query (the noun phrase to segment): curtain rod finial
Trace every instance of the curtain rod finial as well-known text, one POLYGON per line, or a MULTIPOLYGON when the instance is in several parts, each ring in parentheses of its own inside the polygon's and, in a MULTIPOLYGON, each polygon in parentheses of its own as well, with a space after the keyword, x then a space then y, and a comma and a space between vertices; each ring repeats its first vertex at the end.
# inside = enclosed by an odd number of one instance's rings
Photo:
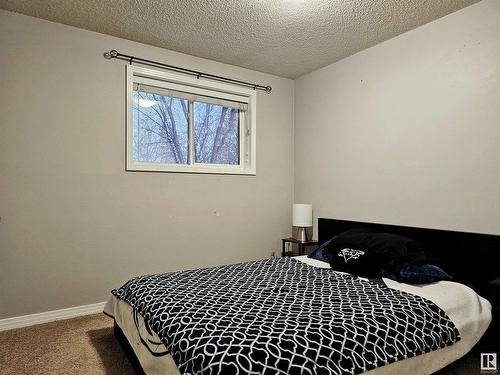
POLYGON ((119 53, 115 50, 110 50, 112 51, 106 52, 104 53, 104 57, 109 60, 109 59, 116 58, 118 54, 119 53))
POLYGON ((269 95, 272 91, 272 87, 270 86, 266 86, 265 90, 269 95))

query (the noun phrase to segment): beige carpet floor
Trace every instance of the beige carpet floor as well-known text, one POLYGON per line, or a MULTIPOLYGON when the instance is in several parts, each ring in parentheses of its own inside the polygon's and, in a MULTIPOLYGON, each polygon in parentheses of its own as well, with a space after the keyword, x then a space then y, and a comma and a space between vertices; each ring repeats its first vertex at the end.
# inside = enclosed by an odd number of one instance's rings
POLYGON ((118 374, 129 375, 136 374, 113 335, 113 320, 103 314, 97 314, 7 331, 0 332, 0 374, 5 375, 66 374, 96 374, 118 374))
MULTIPOLYGON (((131 375, 135 373, 131 365, 113 335, 113 320, 102 314, 97 314, 7 331, 0 332, 0 375, 7 375, 67 374, 76 375, 81 374, 104 375, 131 375)), ((438 375, 475 375, 480 374, 478 353, 472 353, 440 371, 438 375)))

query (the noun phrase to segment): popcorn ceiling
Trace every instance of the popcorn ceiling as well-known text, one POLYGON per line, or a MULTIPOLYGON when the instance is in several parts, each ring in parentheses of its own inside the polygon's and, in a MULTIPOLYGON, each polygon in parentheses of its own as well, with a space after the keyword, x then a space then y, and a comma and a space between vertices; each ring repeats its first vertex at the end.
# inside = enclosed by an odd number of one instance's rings
POLYGON ((80 0, 51 1, 38 0, 0 0, 0 8, 61 23, 213 60, 294 79, 388 39, 477 2, 478 0, 243 0, 80 0))

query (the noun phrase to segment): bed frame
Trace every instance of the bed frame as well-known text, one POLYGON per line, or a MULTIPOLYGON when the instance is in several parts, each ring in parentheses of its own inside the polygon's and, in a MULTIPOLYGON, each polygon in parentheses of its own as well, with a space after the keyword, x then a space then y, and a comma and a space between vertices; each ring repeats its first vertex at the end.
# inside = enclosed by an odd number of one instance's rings
POLYGON ((322 244, 336 235, 351 228, 362 228, 401 235, 419 241, 434 253, 439 259, 439 264, 457 281, 472 287, 481 295, 487 298, 491 295, 489 281, 500 276, 500 235, 483 234, 423 228, 342 220, 323 218, 318 218, 318 242, 322 244))

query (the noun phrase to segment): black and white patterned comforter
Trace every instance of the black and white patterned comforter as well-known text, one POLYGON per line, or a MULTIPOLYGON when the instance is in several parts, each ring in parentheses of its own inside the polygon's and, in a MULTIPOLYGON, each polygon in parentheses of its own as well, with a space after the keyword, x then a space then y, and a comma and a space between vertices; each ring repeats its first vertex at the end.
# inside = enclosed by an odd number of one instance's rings
POLYGON ((173 358, 182 374, 358 374, 383 365, 448 346, 460 340, 458 331, 442 310, 433 303, 417 296, 326 269, 317 268, 291 258, 280 258, 218 267, 137 277, 111 293, 127 302, 144 317, 145 322, 156 332, 173 358))

